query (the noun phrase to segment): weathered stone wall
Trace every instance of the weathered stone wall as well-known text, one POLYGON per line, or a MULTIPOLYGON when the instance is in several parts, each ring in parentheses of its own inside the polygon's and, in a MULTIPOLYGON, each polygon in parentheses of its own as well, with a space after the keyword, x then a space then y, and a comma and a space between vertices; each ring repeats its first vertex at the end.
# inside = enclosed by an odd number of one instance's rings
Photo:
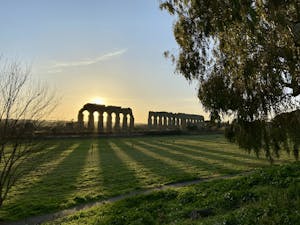
POLYGON ((82 109, 79 110, 78 115, 78 125, 80 129, 85 129, 83 112, 86 111, 89 113, 87 127, 87 129, 91 131, 96 130, 95 128, 94 117, 94 112, 98 112, 99 113, 98 120, 98 125, 97 129, 99 133, 104 131, 104 125, 103 114, 105 113, 107 114, 106 129, 107 132, 116 132, 132 130, 134 127, 134 117, 131 109, 129 108, 122 108, 118 106, 108 106, 89 103, 84 105, 82 109), (112 113, 116 114, 115 119, 115 125, 116 126, 112 127, 113 122, 112 119, 112 113), (123 115, 122 128, 120 125, 120 117, 121 113, 123 115), (127 119, 128 114, 130 118, 129 123, 128 122, 128 117, 127 119))

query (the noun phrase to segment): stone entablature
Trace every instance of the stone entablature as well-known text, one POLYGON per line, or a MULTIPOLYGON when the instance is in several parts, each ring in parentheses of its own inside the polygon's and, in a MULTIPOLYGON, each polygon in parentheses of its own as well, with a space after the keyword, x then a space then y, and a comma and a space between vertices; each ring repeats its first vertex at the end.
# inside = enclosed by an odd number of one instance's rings
POLYGON ((109 132, 113 132, 111 131, 117 132, 121 131, 130 130, 134 128, 134 119, 133 114, 131 108, 122 108, 118 106, 108 106, 89 103, 88 103, 83 106, 83 108, 79 110, 78 115, 78 125, 80 129, 84 129, 85 127, 84 128, 83 112, 86 111, 89 113, 88 120, 87 129, 90 130, 95 130, 94 119, 94 114, 93 116, 94 111, 99 113, 98 122, 98 132, 102 132, 104 131, 104 127, 103 114, 107 112, 106 131, 109 132), (112 127, 112 113, 116 114, 115 119, 114 127, 112 127), (123 114, 123 118, 122 127, 120 125, 120 114, 123 114), (131 116, 130 117, 129 124, 128 123, 127 115, 131 116))
POLYGON ((184 129, 188 126, 191 125, 195 125, 199 127, 204 125, 204 117, 200 115, 190 114, 179 113, 163 112, 157 112, 149 111, 148 118, 148 128, 157 129, 184 129))

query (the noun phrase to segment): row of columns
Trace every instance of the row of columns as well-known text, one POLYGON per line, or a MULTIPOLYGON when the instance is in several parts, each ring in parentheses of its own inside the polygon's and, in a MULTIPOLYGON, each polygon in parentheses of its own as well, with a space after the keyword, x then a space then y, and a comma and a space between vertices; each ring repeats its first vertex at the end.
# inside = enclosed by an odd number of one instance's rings
POLYGON ((94 112, 98 112, 99 113, 98 120, 98 124, 97 128, 98 132, 103 132, 104 130, 104 124, 103 115, 105 111, 107 113, 106 130, 107 132, 111 132, 113 131, 118 132, 124 130, 124 131, 130 129, 130 130, 134 128, 134 119, 131 108, 123 108, 115 106, 110 106, 100 105, 88 103, 79 111, 78 116, 78 125, 80 129, 85 129, 83 112, 87 110, 89 114, 88 119, 88 124, 87 129, 91 131, 95 130, 94 113, 94 112), (115 125, 116 126, 112 127, 112 113, 115 113, 116 117, 115 118, 115 125), (123 114, 123 118, 122 127, 120 125, 120 114, 123 114), (130 119, 128 125, 128 114, 130 119))
POLYGON ((189 125, 203 126, 204 122, 204 117, 200 115, 189 114, 179 113, 159 112, 154 112, 150 111, 148 115, 148 127, 151 128, 158 129, 173 129, 175 128, 180 129, 184 129, 189 125))

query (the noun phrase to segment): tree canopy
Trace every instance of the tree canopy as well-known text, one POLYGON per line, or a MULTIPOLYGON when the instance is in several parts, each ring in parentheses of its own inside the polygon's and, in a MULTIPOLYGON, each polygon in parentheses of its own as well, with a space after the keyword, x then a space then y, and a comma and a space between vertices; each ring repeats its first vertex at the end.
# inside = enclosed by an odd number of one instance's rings
POLYGON ((292 149, 296 158, 298 156, 300 118, 299 114, 300 78, 300 0, 216 0, 212 1, 206 0, 166 0, 161 2, 160 7, 176 17, 176 21, 174 25, 174 36, 179 46, 178 55, 171 55, 176 64, 177 71, 181 73, 188 80, 194 79, 199 80, 199 88, 198 95, 203 105, 207 110, 221 114, 234 115, 235 120, 227 130, 226 134, 230 140, 235 141, 248 150, 254 150, 258 153, 260 149, 264 149, 267 157, 272 160, 272 150, 278 155, 283 145, 288 152, 292 149), (294 130, 289 127, 296 127, 294 130))

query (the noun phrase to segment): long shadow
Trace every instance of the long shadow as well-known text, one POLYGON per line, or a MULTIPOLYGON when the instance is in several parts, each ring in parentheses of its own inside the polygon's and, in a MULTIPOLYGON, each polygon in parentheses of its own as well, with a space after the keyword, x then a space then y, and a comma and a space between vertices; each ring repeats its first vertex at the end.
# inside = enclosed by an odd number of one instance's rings
POLYGON ((44 170, 47 170, 46 164, 54 160, 58 157, 70 147, 72 143, 68 142, 61 142, 57 145, 53 144, 46 142, 48 143, 42 143, 35 146, 40 149, 44 148, 41 153, 39 152, 31 156, 28 160, 24 162, 22 169, 21 178, 12 189, 11 189, 7 199, 4 203, 0 210, 0 215, 7 215, 10 217, 16 214, 15 212, 19 210, 18 204, 22 204, 23 200, 20 198, 30 198, 28 191, 34 184, 35 180, 38 179, 37 176, 43 176, 44 170))
POLYGON ((202 136, 196 136, 192 138, 190 138, 190 140, 197 141, 202 141, 212 143, 217 143, 215 142, 221 143, 228 144, 228 142, 224 135, 206 135, 202 136))
POLYGON ((12 204, 8 205, 7 209, 9 214, 12 214, 11 217, 20 218, 31 215, 36 215, 42 213, 50 212, 58 209, 63 207, 60 206, 66 203, 67 196, 76 190, 76 179, 83 167, 89 148, 89 144, 82 141, 76 148, 72 149, 70 153, 51 171, 47 173, 38 181, 28 188, 27 192, 17 198, 16 201, 19 204, 12 204))
MULTIPOLYGON (((189 145, 177 144, 170 144, 153 142, 151 143, 157 143, 157 145, 168 146, 168 147, 182 152, 183 151, 187 152, 192 155, 206 157, 206 158, 221 162, 228 163, 245 167, 245 166, 254 168, 266 166, 268 164, 266 163, 252 162, 246 161, 241 157, 232 156, 227 154, 222 154, 222 152, 221 151, 217 152, 214 151, 209 148, 201 147, 202 146, 194 147, 196 146, 193 147, 189 145), (211 153, 215 153, 216 154, 211 154, 211 153), (231 157, 235 157, 235 158, 231 158, 231 157), (230 156, 228 157, 225 156, 230 156)), ((251 159, 249 160, 253 160, 255 159, 251 159)))
POLYGON ((126 165, 116 154, 109 144, 108 140, 104 139, 98 141, 99 160, 99 164, 100 170, 102 174, 102 186, 103 192, 106 198, 107 197, 125 193, 136 189, 140 189, 142 185, 139 180, 136 176, 135 172, 126 165))
MULTIPOLYGON (((149 156, 159 160, 162 161, 167 164, 175 167, 188 173, 194 174, 194 175, 198 174, 199 176, 199 168, 189 163, 187 163, 184 161, 165 156, 162 155, 148 149, 150 147, 148 146, 144 146, 139 143, 139 142, 143 142, 142 141, 138 141, 137 143, 136 141, 134 148, 148 155, 149 156), (197 171, 195 174, 194 171, 197 171)), ((144 141, 143 143, 145 143, 144 141)))
POLYGON ((161 160, 157 159, 142 152, 135 148, 136 143, 136 139, 135 141, 130 140, 129 142, 132 143, 132 146, 127 145, 123 140, 119 142, 118 141, 118 146, 125 150, 127 154, 128 155, 136 161, 141 163, 146 168, 153 173, 156 174, 161 177, 164 177, 165 179, 162 183, 180 181, 186 180, 190 180, 198 178, 200 178, 195 175, 196 174, 188 173, 182 169, 179 168, 170 164, 168 164, 161 160))
POLYGON ((150 139, 157 140, 170 140, 181 141, 179 140, 186 141, 186 140, 193 141, 200 141, 211 142, 215 143, 216 141, 219 143, 228 143, 224 137, 225 136, 219 135, 181 135, 174 135, 170 136, 164 136, 160 137, 156 136, 152 137, 147 137, 143 139, 147 140, 145 139, 150 140, 150 139))
MULTIPOLYGON (((229 148, 232 146, 240 151, 244 151, 244 154, 235 153, 231 153, 234 154, 239 155, 244 158, 247 158, 252 159, 257 161, 266 162, 270 163, 269 162, 263 155, 260 155, 259 159, 255 154, 254 156, 252 151, 252 156, 247 150, 243 150, 243 149, 238 147, 237 145, 229 143, 230 142, 220 142, 221 145, 225 147, 223 148, 229 148), (231 146, 227 146, 230 145, 232 145, 231 146)), ((276 164, 277 162, 281 162, 286 163, 290 162, 290 156, 287 154, 282 156, 284 157, 282 158, 275 158, 277 159, 273 162, 276 164), (283 158, 286 157, 288 158, 283 158)), ((216 144, 211 142, 213 141, 202 140, 204 141, 206 146, 214 145, 216 144)), ((187 145, 196 146, 197 146, 197 143, 186 143, 187 145)))
POLYGON ((37 177, 43 176, 44 172, 51 168, 51 163, 61 156, 64 152, 68 150, 68 148, 74 143, 68 142, 62 142, 57 145, 42 145, 38 146, 39 148, 46 147, 41 154, 35 154, 26 160, 23 165, 20 179, 13 188, 10 193, 14 200, 19 195, 23 195, 23 191, 28 189, 38 178, 37 177))
POLYGON ((246 168, 248 167, 252 167, 254 168, 259 167, 266 166, 266 163, 262 163, 249 161, 246 161, 241 158, 237 159, 238 158, 232 158, 232 156, 223 156, 222 152, 218 153, 211 153, 213 152, 209 150, 211 149, 200 147, 201 146, 192 148, 191 146, 187 145, 173 144, 159 143, 155 142, 157 145, 166 146, 175 150, 182 152, 182 151, 187 152, 192 155, 204 157, 208 159, 209 159, 229 164, 232 164, 232 166, 241 166, 246 168))
MULTIPOLYGON (((237 153, 233 152, 225 151, 215 149, 214 150, 215 146, 204 146, 206 147, 201 146, 201 144, 200 142, 198 146, 196 143, 186 143, 176 142, 176 145, 173 143, 168 143, 160 142, 163 144, 170 144, 175 146, 179 146, 178 145, 182 146, 189 147, 193 148, 197 150, 201 149, 205 151, 209 150, 209 152, 215 153, 217 154, 230 156, 234 157, 241 158, 258 161, 265 162, 267 161, 264 159, 258 158, 255 156, 248 155, 245 151, 245 154, 237 153)), ((222 143, 220 144, 225 145, 224 148, 230 148, 230 146, 225 146, 229 144, 227 143, 222 143)), ((215 143, 204 141, 212 145, 213 145, 217 144, 215 143)))
POLYGON ((211 174, 220 174, 224 175, 228 174, 232 174, 236 173, 241 172, 241 170, 230 168, 224 166, 219 164, 209 163, 208 162, 198 158, 199 159, 193 159, 191 155, 189 156, 183 154, 179 154, 173 153, 171 148, 169 147, 165 147, 164 151, 158 147, 160 146, 150 146, 144 143, 138 142, 138 144, 147 147, 147 149, 153 151, 158 154, 163 156, 166 157, 174 159, 178 161, 181 161, 199 168, 199 170, 203 170, 208 172, 211 174))
POLYGON ((41 169, 42 165, 53 160, 59 156, 62 152, 67 150, 73 143, 69 141, 65 141, 63 142, 59 142, 58 144, 54 143, 49 143, 43 144, 36 146, 37 148, 42 149, 44 149, 40 151, 36 154, 34 154, 24 162, 23 168, 22 177, 27 178, 26 176, 35 169, 35 171, 41 169))
POLYGON ((148 188, 151 187, 156 186, 161 183, 165 180, 164 177, 161 177, 154 173, 153 173, 143 165, 143 163, 136 161, 127 154, 125 150, 121 148, 114 142, 110 141, 110 144, 119 158, 124 161, 129 168, 135 171, 135 176, 139 179, 143 186, 148 188))

